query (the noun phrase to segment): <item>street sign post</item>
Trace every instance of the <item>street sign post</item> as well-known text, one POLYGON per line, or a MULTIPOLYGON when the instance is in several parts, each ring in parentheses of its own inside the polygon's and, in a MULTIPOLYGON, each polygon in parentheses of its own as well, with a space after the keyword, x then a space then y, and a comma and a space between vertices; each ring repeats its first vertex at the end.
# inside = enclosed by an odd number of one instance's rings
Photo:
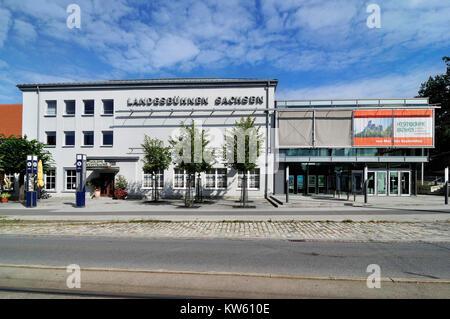
POLYGON ((38 161, 37 156, 33 155, 27 155, 26 184, 26 208, 32 208, 37 206, 36 178, 38 161))
POLYGON ((86 183, 86 155, 84 154, 77 154, 76 157, 76 207, 80 208, 85 207, 85 203, 86 183))

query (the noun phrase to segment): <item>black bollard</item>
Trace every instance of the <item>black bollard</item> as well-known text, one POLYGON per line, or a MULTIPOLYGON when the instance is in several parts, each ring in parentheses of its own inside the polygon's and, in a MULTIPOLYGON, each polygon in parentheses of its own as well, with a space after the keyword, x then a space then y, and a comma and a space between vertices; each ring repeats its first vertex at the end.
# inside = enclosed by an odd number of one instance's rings
POLYGON ((445 184, 445 191, 444 189, 445 197, 445 205, 448 205, 448 199, 449 195, 448 186, 448 180, 445 184))

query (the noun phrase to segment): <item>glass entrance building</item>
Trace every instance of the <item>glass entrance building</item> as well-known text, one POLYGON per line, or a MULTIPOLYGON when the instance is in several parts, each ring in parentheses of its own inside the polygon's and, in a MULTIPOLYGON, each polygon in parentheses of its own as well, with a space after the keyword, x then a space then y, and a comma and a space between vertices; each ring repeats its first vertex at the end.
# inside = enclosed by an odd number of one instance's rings
POLYGON ((274 194, 286 193, 310 195, 315 194, 336 194, 363 193, 363 183, 367 178, 367 191, 370 196, 408 196, 417 194, 417 181, 422 178, 423 164, 428 161, 428 150, 434 146, 434 106, 429 104, 426 98, 412 99, 366 100, 290 101, 276 101, 275 124, 276 140, 278 144, 275 163, 274 194))

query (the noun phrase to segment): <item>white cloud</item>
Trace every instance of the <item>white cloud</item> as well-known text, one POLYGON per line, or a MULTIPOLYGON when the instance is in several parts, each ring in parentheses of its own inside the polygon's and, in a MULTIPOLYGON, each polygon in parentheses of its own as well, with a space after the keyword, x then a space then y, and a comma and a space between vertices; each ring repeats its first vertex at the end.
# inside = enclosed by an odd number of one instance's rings
POLYGON ((279 99, 341 99, 364 98, 409 98, 417 96, 420 84, 428 80, 428 76, 433 76, 444 72, 443 68, 433 67, 427 69, 415 70, 406 74, 392 74, 376 78, 366 78, 357 80, 350 82, 341 82, 320 86, 300 88, 301 89, 278 89, 276 98, 279 99))
POLYGON ((7 68, 9 66, 8 63, 7 63, 4 61, 0 60, 0 69, 7 68))
POLYGON ((17 19, 15 19, 13 29, 17 37, 16 37, 19 42, 23 43, 27 43, 33 41, 37 38, 37 34, 33 25, 25 21, 17 19))
POLYGON ((0 9, 0 48, 2 48, 4 43, 7 38, 8 33, 10 24, 10 17, 11 15, 9 11, 5 9, 1 8, 0 9))

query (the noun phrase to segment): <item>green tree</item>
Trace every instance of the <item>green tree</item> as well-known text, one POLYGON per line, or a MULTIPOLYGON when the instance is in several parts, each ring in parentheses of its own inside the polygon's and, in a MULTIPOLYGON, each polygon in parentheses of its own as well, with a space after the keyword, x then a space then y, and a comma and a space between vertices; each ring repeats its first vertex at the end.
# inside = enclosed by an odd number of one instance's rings
MULTIPOLYGON (((172 156, 173 162, 177 168, 185 171, 187 175, 187 187, 185 195, 185 206, 191 206, 191 195, 190 197, 192 183, 195 179, 195 174, 207 171, 215 164, 215 151, 207 146, 210 144, 208 133, 207 131, 203 129, 199 130, 192 121, 190 125, 186 125, 182 122, 180 125, 180 131, 177 136, 168 138, 172 148, 172 156)), ((200 184, 200 179, 198 179, 196 197, 198 201, 201 199, 202 186, 200 184)))
POLYGON ((245 207, 247 202, 247 172, 256 168, 257 168, 257 161, 262 152, 262 148, 264 140, 264 136, 260 131, 260 127, 255 127, 255 122, 256 118, 252 118, 249 116, 246 118, 242 117, 240 121, 235 123, 234 127, 225 135, 225 143, 223 146, 223 156, 226 161, 225 165, 243 173, 241 200, 242 205, 245 207))
POLYGON ((143 147, 145 155, 142 161, 144 162, 143 170, 145 174, 151 174, 153 186, 152 185, 153 199, 154 201, 158 201, 159 193, 157 189, 157 181, 156 177, 159 171, 163 171, 169 168, 171 161, 171 153, 169 147, 164 147, 163 141, 156 139, 152 139, 145 135, 144 142, 141 146, 143 147))
POLYGON ((450 151, 450 72, 450 57, 445 56, 441 59, 446 63, 447 69, 445 74, 438 75, 434 77, 429 77, 428 81, 422 83, 418 93, 419 93, 419 97, 429 97, 430 104, 440 104, 441 109, 435 109, 435 149, 431 151, 432 155, 450 151))
POLYGON ((23 196, 23 191, 22 187, 24 183, 24 177, 26 173, 26 167, 27 155, 37 155, 38 159, 42 160, 44 173, 48 171, 53 163, 52 154, 44 149, 46 145, 36 140, 28 140, 26 135, 23 137, 14 137, 16 136, 5 137, 3 134, 0 138, 0 172, 7 174, 20 174, 19 183, 21 187, 19 197, 23 196))

